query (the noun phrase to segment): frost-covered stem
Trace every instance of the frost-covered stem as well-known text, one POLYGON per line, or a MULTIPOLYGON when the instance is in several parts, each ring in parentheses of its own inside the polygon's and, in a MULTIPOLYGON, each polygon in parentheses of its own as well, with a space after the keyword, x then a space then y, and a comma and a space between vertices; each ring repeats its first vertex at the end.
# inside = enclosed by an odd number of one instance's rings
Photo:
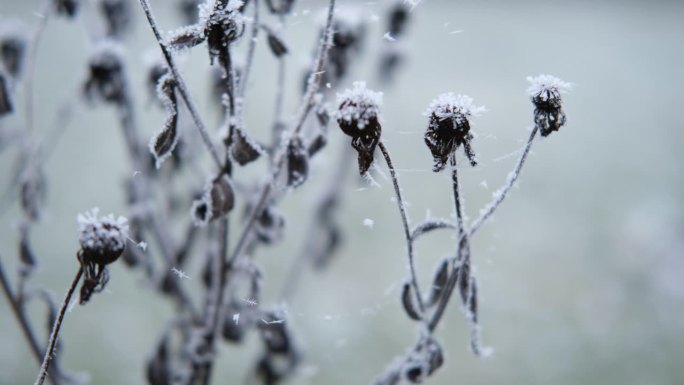
POLYGON ((463 216, 463 211, 459 187, 458 174, 457 166, 455 156, 452 155, 452 187, 455 213, 457 221, 456 227, 457 237, 457 247, 456 260, 448 279, 445 290, 429 323, 428 329, 432 332, 440 322, 450 298, 457 283, 459 276, 464 276, 470 280, 469 268, 470 270, 470 247, 468 234, 465 232, 463 216), (463 269, 469 270, 466 274, 460 274, 463 269))
POLYGON ((381 140, 378 145, 389 169, 394 188, 403 226, 405 239, 407 247, 407 251, 409 267, 411 277, 410 280, 414 290, 416 299, 419 307, 421 317, 424 317, 425 311, 425 307, 420 290, 418 285, 417 274, 415 266, 415 262, 413 252, 413 243, 411 237, 410 229, 405 208, 405 203, 401 195, 401 191, 395 169, 388 151, 386 147, 381 140))
POLYGON ((38 47, 39 43, 47 25, 48 20, 53 10, 53 0, 46 0, 39 17, 39 21, 32 37, 29 52, 26 61, 26 70, 25 87, 26 91, 25 96, 25 110, 26 128, 29 134, 32 132, 34 120, 34 105, 33 82, 35 74, 35 66, 38 47))
POLYGON ((239 83, 239 90, 238 94, 240 99, 244 99, 244 98, 249 77, 253 63, 254 56, 259 30, 259 0, 252 0, 252 4, 254 8, 253 19, 252 24, 246 57, 246 61, 242 76, 239 83))
MULTIPOLYGON (((2 264, 0 259, 0 283, 3 291, 9 303, 14 315, 19 323, 22 331, 28 342, 32 352, 39 364, 42 362, 42 352, 38 342, 38 340, 28 320, 21 304, 16 298, 12 291, 11 286, 4 271, 2 264)), ((60 381, 53 368, 49 368, 49 380, 55 385, 59 385, 61 381, 60 381)))
POLYGON ((48 344, 39 373, 34 385, 42 385, 48 372, 49 366, 55 352, 55 348, 58 340, 58 335, 65 315, 72 296, 82 276, 84 268, 80 266, 66 294, 60 309, 58 316, 53 325, 48 344))
POLYGON ((269 181, 264 185, 259 193, 259 198, 247 220, 238 239, 238 242, 229 260, 229 266, 232 266, 238 257, 243 253, 253 226, 268 200, 274 184, 277 180, 285 163, 286 157, 286 149, 292 139, 298 136, 305 120, 312 108, 314 96, 320 84, 321 72, 324 65, 332 36, 332 21, 334 13, 335 4, 335 0, 330 0, 324 36, 321 40, 315 66, 307 84, 307 91, 303 99, 303 103, 295 125, 287 139, 283 141, 278 157, 274 163, 271 175, 269 181))
POLYGON ((504 186, 498 190, 492 202, 488 204, 482 213, 473 223, 470 227, 468 234, 472 237, 478 230, 491 216, 506 197, 517 180, 528 155, 534 139, 538 131, 538 127, 536 125, 531 132, 523 151, 518 160, 513 171, 510 173, 504 186))
MULTIPOLYGON (((274 117, 272 139, 272 143, 273 147, 277 146, 281 134, 282 120, 284 101, 286 73, 286 55, 278 57, 277 79, 275 100, 274 109, 274 117)), ((284 29, 285 23, 285 15, 280 15, 280 25, 282 29, 284 29)))
POLYGON ((172 55, 164 43, 153 14, 150 8, 148 0, 139 0, 151 28, 159 45, 166 62, 176 82, 177 86, 185 103, 198 130, 204 144, 218 168, 222 168, 222 163, 218 153, 211 140, 208 132, 201 118, 196 106, 176 65, 172 55))

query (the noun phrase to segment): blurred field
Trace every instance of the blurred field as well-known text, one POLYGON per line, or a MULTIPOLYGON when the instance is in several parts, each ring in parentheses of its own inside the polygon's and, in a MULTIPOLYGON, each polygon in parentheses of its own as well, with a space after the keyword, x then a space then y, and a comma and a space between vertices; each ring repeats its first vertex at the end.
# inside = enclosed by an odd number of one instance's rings
MULTIPOLYGON (((469 94, 488 111, 475 120, 475 147, 482 164, 464 170, 466 211, 472 219, 504 180, 531 125, 532 107, 526 95, 526 76, 549 72, 576 85, 564 99, 569 124, 558 133, 536 142, 518 187, 472 244, 481 297, 481 317, 485 344, 494 348, 494 356, 478 360, 468 351, 467 328, 454 301, 438 333, 447 354, 445 366, 431 379, 430 384, 684 384, 684 186, 684 114, 684 2, 439 1, 423 0, 413 13, 407 40, 401 43, 408 57, 395 84, 385 89, 383 136, 394 155, 414 223, 431 214, 448 218, 452 210, 448 175, 431 173, 431 158, 421 138, 427 121, 421 114, 434 96, 447 91, 469 94)), ((292 324, 307 357, 303 373, 291 383, 332 384, 368 384, 393 358, 414 343, 417 329, 399 307, 399 288, 407 274, 401 228, 390 182, 377 175, 381 188, 367 188, 352 174, 338 187, 346 191, 341 216, 347 242, 331 267, 320 276, 304 271, 298 296, 288 306, 292 324), (367 217, 375 221, 372 229, 362 224, 367 217)), ((49 189, 46 219, 33 230, 32 241, 42 266, 31 283, 43 283, 60 299, 76 267, 76 214, 97 205, 105 212, 125 213, 121 184, 130 171, 117 123, 110 108, 79 108, 46 167, 49 189)), ((90 373, 93 385, 144 384, 143 365, 172 310, 169 304, 144 286, 139 273, 114 265, 107 291, 69 314, 63 329, 63 366, 90 373)), ((83 23, 50 22, 38 53, 36 82, 36 132, 47 132, 62 100, 73 97, 85 73, 84 61, 90 41, 83 23)), ((264 268, 266 297, 275 300, 309 223, 309 208, 331 177, 330 169, 349 140, 333 128, 327 155, 317 161, 311 183, 285 199, 287 242, 256 257, 264 268)), ((38 367, 4 298, 0 302, 0 384, 26 384, 33 381, 38 367)), ((291 47, 288 112, 296 111, 301 70, 315 42, 314 20, 325 1, 302 1, 286 35, 291 47)), ((264 45, 260 45, 247 103, 247 126, 266 141, 275 81, 274 61, 264 45)), ((154 133, 162 123, 161 112, 149 110, 144 88, 143 53, 156 47, 137 7, 135 35, 129 37, 128 65, 139 103, 138 120, 146 133, 154 133)), ((215 384, 240 384, 259 350, 254 334, 245 347, 222 345, 215 384)), ((192 90, 210 123, 218 120, 209 106, 206 51, 198 47, 183 63, 192 90)), ((452 234, 447 231, 428 236, 417 244, 420 274, 426 285, 438 260, 455 249, 452 234)), ((376 88, 375 65, 385 27, 382 20, 371 24, 365 56, 349 80, 364 79, 376 88)), ((16 268, 16 206, 0 218, 0 258, 12 273, 16 268)), ((41 2, 0 0, 0 17, 18 17, 33 26, 41 2)), ((170 1, 152 1, 166 29, 180 25, 170 1)), ((5 190, 17 151, 6 148, 0 155, 0 186, 5 190)), ((383 2, 358 3, 369 15, 383 16, 383 2)), ((239 177, 256 178, 263 164, 242 172, 239 177)), ((199 285, 199 270, 191 270, 188 285, 199 285)), ((31 310, 42 323, 41 307, 31 310)), ((18 117, 1 125, 22 123, 18 117)))

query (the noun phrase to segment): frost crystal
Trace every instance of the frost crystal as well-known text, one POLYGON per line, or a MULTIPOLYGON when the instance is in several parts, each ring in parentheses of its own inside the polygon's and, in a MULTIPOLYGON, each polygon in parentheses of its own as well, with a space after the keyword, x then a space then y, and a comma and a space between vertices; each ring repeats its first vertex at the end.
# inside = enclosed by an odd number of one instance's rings
POLYGON ((472 116, 477 116, 486 109, 482 106, 474 106, 472 98, 466 95, 456 94, 450 92, 439 95, 436 99, 434 99, 424 113, 425 116, 431 116, 433 114, 441 120, 449 118, 456 118, 460 115, 463 117, 468 118, 472 116))
POLYGON ((562 93, 568 92, 572 87, 572 83, 566 82, 554 76, 546 74, 542 74, 535 77, 529 76, 527 77, 527 81, 531 83, 527 90, 528 94, 532 97, 538 97, 542 100, 547 100, 554 97, 558 97, 562 93))
POLYGON ((337 101, 340 106, 337 116, 338 121, 342 120, 348 123, 356 122, 357 129, 362 129, 366 127, 371 119, 378 116, 379 108, 382 104, 383 92, 375 92, 366 88, 366 82, 353 82, 353 89, 348 89, 341 93, 337 93, 337 101))
POLYGON ((89 251, 95 251, 102 254, 107 253, 121 253, 125 247, 128 236, 129 228, 127 218, 119 216, 116 220, 112 214, 102 217, 98 217, 99 209, 94 208, 84 213, 78 215, 77 219, 79 227, 79 241, 82 249, 89 251))

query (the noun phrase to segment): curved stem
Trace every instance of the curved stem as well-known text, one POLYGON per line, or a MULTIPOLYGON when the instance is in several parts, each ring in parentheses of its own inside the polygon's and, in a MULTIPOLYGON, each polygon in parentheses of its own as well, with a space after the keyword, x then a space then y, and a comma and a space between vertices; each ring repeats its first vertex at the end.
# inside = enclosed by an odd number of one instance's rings
POLYGON ((518 160, 513 171, 509 175, 505 185, 496 192, 493 201, 487 205, 482 213, 473 223, 468 231, 468 235, 472 237, 479 229, 491 216, 506 197, 517 180, 528 155, 533 141, 538 131, 538 127, 536 125, 531 132, 523 151, 518 160))
POLYGON ((413 251, 413 244, 404 203, 395 169, 392 163, 388 150, 381 140, 378 145, 389 169, 395 192, 403 226, 405 239, 407 247, 408 260, 411 277, 411 284, 415 292, 415 296, 420 310, 421 317, 423 317, 425 312, 425 307, 418 284, 413 251))
POLYGON ((48 347, 44 356, 40 371, 34 385, 42 385, 48 372, 49 366, 55 352, 59 332, 65 315, 72 296, 83 274, 84 268, 80 266, 74 279, 66 294, 58 315, 58 316, 53 325, 48 344, 48 347))
POLYGON ((169 68, 176 81, 178 90, 179 90, 184 101, 199 132, 205 146, 208 150, 213 160, 220 170, 222 167, 222 162, 216 149, 211 141, 210 137, 191 96, 170 52, 164 43, 153 14, 150 8, 148 0, 139 0, 147 19, 169 68))

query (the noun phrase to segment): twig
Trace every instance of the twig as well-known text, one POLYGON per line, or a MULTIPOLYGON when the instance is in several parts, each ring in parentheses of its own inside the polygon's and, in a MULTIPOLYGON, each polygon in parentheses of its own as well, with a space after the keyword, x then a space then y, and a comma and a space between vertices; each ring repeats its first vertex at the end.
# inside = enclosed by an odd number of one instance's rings
POLYGON ((202 121, 196 106, 191 96, 170 52, 164 43, 153 14, 150 8, 148 0, 139 0, 151 28, 159 45, 163 55, 171 72, 175 79, 178 88, 184 101, 199 132, 203 142, 218 168, 222 169, 222 163, 218 153, 211 140, 205 125, 202 121))
POLYGON ((403 200, 397 176, 388 151, 384 143, 381 140, 378 145, 388 166, 393 184, 402 221, 407 249, 408 260, 411 278, 410 277, 411 283, 415 292, 415 296, 420 312, 421 319, 423 318, 425 313, 425 307, 420 290, 418 285, 417 274, 415 266, 415 262, 413 252, 413 242, 411 236, 408 220, 405 208, 405 204, 403 200))
POLYGON ((473 223, 470 227, 468 234, 472 237, 479 229, 483 225, 485 221, 489 219, 494 212, 506 197, 517 180, 520 174, 520 172, 529 153, 533 141, 538 131, 538 127, 536 125, 531 132, 523 151, 518 160, 513 171, 509 175, 507 179, 506 184, 495 193, 494 200, 488 204, 481 214, 473 223))
POLYGON ((34 385, 42 385, 48 372, 49 366, 54 354, 59 332, 72 296, 82 276, 84 270, 82 266, 80 266, 72 283, 67 292, 59 312, 58 317, 53 325, 48 344, 48 347, 45 353, 39 374, 34 385))

